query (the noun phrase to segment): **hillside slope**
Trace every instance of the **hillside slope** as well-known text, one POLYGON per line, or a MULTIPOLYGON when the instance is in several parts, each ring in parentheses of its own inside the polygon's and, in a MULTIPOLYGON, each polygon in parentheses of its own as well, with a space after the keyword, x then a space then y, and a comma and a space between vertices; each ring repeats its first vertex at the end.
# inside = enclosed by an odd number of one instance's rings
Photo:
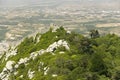
POLYGON ((117 36, 113 34, 109 34, 100 37, 98 32, 93 30, 92 32, 91 30, 91 38, 84 37, 83 35, 77 34, 73 32, 66 31, 63 27, 61 27, 56 30, 51 29, 47 32, 43 34, 38 33, 36 36, 25 38, 16 48, 10 47, 10 49, 4 53, 0 59, 0 64, 1 62, 0 69, 0 80, 119 80, 120 78, 120 58, 119 60, 120 54, 120 38, 117 36))

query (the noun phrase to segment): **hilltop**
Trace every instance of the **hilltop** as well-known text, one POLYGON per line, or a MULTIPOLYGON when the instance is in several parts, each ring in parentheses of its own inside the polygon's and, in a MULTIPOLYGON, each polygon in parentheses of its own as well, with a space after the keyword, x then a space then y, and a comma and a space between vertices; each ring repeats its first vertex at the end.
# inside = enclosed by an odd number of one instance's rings
POLYGON ((45 33, 41 34, 39 33, 34 36, 28 37, 23 40, 20 44, 15 47, 10 47, 9 50, 5 51, 1 57, 0 60, 1 65, 0 66, 0 80, 119 80, 120 78, 120 58, 119 60, 120 54, 120 37, 114 34, 107 34, 103 36, 100 36, 98 31, 93 29, 90 33, 90 37, 84 37, 83 35, 73 32, 67 31, 62 27, 59 28, 55 30, 51 28, 45 33))

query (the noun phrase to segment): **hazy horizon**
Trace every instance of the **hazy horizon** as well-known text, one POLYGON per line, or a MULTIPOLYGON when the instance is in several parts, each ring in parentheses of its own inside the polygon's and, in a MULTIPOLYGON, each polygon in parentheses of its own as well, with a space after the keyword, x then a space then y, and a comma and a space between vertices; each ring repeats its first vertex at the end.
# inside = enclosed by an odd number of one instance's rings
POLYGON ((77 4, 87 6, 93 6, 101 8, 105 8, 103 7, 108 8, 119 9, 120 7, 119 2, 120 4, 120 0, 0 0, 0 7, 12 7, 27 6, 32 6, 38 4, 36 5, 48 4, 46 5, 51 4, 52 5, 56 3, 63 4, 69 4, 71 2, 75 4, 77 4))

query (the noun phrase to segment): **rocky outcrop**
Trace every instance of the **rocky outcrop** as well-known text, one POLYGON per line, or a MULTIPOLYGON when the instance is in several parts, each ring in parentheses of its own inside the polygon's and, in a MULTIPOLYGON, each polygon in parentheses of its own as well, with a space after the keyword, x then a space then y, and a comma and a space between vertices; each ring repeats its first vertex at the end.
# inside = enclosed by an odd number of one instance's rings
MULTIPOLYGON (((9 59, 7 58, 17 55, 17 50, 13 48, 9 49, 11 50, 6 51, 5 58, 5 60, 6 62, 7 60, 6 64, 4 68, 3 67, 3 71, 0 73, 0 79, 5 80, 9 80, 10 75, 11 75, 13 72, 15 76, 16 75, 20 72, 16 71, 22 63, 23 64, 26 66, 27 66, 28 62, 28 61, 32 59, 33 60, 35 60, 37 56, 39 56, 45 53, 52 53, 53 56, 54 50, 55 50, 59 48, 61 46, 65 47, 66 50, 70 50, 69 46, 67 42, 68 41, 63 40, 59 40, 59 41, 52 43, 54 44, 49 45, 49 46, 46 50, 42 49, 38 51, 34 52, 31 53, 30 56, 24 58, 20 58, 18 62, 13 61, 7 61, 9 59)), ((40 62, 40 66, 38 66, 38 70, 40 71, 42 65, 44 71, 44 75, 47 75, 47 71, 48 72, 50 68, 47 66, 43 66, 44 64, 44 62, 40 62)), ((34 75, 35 71, 32 71, 32 69, 29 69, 28 72, 28 74, 27 74, 30 80, 31 79, 35 76, 34 75)), ((54 74, 51 76, 55 77, 58 75, 54 74)), ((22 77, 21 78, 25 75, 21 75, 18 77, 22 77)), ((60 52, 60 54, 64 53, 65 52, 60 52)))
POLYGON ((8 61, 6 64, 6 65, 3 70, 0 74, 0 79, 5 80, 9 80, 10 73, 11 74, 14 70, 13 65, 16 63, 13 61, 8 61))

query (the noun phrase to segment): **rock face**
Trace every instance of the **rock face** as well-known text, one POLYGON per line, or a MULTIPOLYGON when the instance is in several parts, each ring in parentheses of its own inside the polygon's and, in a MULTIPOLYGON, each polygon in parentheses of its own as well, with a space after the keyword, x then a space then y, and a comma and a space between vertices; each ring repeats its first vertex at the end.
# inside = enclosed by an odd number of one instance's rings
POLYGON ((65 49, 69 50, 70 49, 67 42, 63 40, 59 40, 58 42, 55 42, 48 47, 46 51, 47 52, 52 52, 56 49, 61 46, 65 47, 65 49))
MULTIPOLYGON (((29 64, 28 62, 31 60, 35 60, 37 56, 40 56, 45 53, 52 53, 53 56, 54 50, 55 50, 60 47, 62 46, 65 47, 66 50, 70 50, 69 46, 67 42, 68 41, 62 40, 57 40, 59 41, 52 43, 54 44, 49 45, 49 47, 48 48, 44 50, 45 49, 42 49, 38 51, 30 53, 31 54, 27 57, 23 58, 21 58, 17 61, 19 62, 8 60, 10 57, 15 56, 18 54, 16 49, 14 48, 9 49, 11 50, 6 51, 5 57, 4 61, 7 61, 5 66, 3 68, 2 72, 0 74, 0 79, 3 80, 9 80, 9 79, 13 72, 15 76, 16 75, 20 72, 18 71, 17 70, 21 64, 24 64, 26 67, 28 63, 29 64)), ((50 66, 44 66, 44 62, 40 62, 38 67, 38 71, 41 71, 41 65, 43 67, 44 75, 48 75, 47 74, 50 68, 48 67, 50 66)), ((29 69, 27 75, 29 79, 32 79, 34 76, 35 71, 31 69, 29 69)), ((51 75, 54 77, 55 77, 58 75, 56 74, 51 75)), ((25 76, 23 75, 18 76, 21 78, 22 78, 25 76)), ((65 52, 61 52, 61 54, 63 53, 65 52)))
POLYGON ((34 72, 36 71, 31 71, 29 68, 28 75, 29 79, 32 79, 34 76, 34 72))
POLYGON ((13 56, 17 55, 17 50, 13 48, 11 48, 11 49, 7 51, 5 55, 6 55, 5 61, 6 60, 8 60, 8 58, 13 56))
POLYGON ((0 42, 0 59, 4 53, 4 52, 8 50, 9 46, 6 42, 2 42, 1 44, 0 42))
POLYGON ((5 80, 9 80, 10 73, 13 72, 13 68, 14 70, 13 65, 14 64, 16 63, 13 61, 8 61, 6 64, 6 65, 3 70, 0 74, 0 79, 5 80))
POLYGON ((21 58, 18 63, 19 65, 23 63, 25 64, 29 59, 30 58, 21 58))
POLYGON ((6 69, 10 71, 11 73, 13 70, 13 64, 16 62, 12 61, 8 61, 6 64, 6 69))

